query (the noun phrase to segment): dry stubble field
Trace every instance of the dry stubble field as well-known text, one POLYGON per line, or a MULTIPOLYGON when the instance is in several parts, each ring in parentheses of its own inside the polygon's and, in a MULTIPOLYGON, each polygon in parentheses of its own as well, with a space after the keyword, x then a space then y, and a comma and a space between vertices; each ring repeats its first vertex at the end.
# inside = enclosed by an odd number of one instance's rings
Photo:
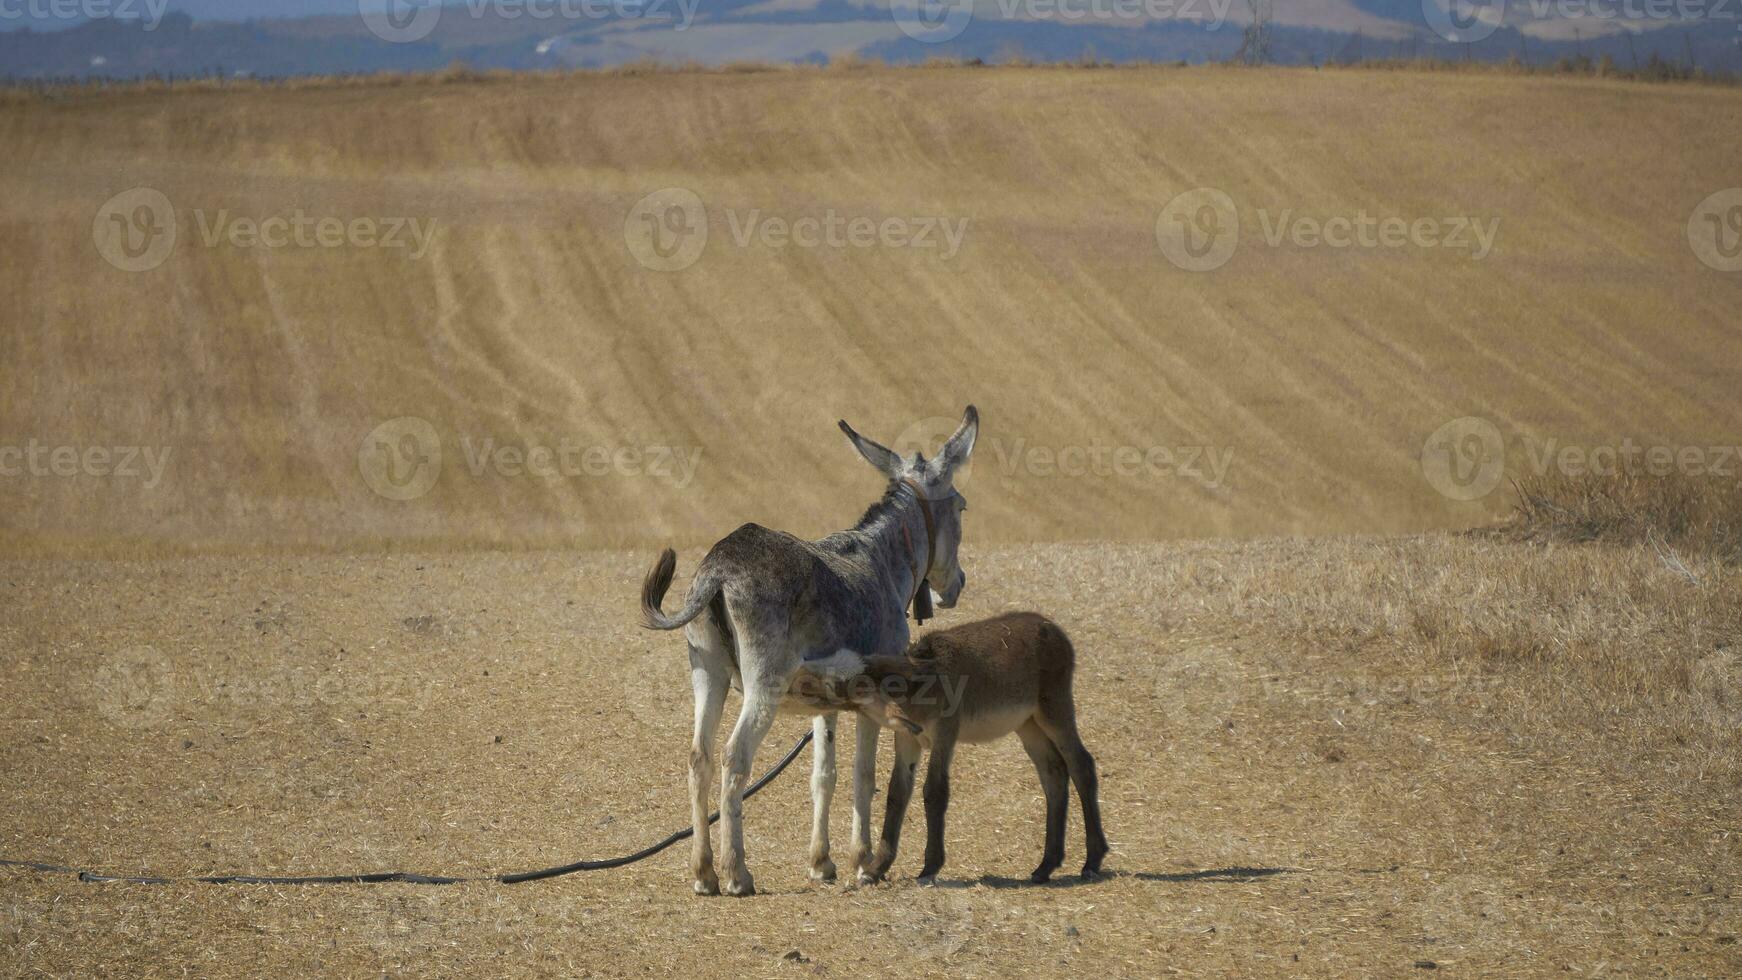
MULTIPOLYGON (((633 628, 636 587, 659 545, 680 544, 680 588, 708 540, 749 519, 812 534, 848 524, 877 488, 829 424, 842 415, 876 437, 936 438, 927 421, 976 400, 986 419, 968 519, 969 592, 943 624, 1014 607, 1050 612, 1078 641, 1084 733, 1101 762, 1114 878, 1025 887, 1041 838, 1039 788, 1015 743, 964 750, 943 882, 918 888, 912 834, 894 884, 864 889, 807 882, 804 763, 746 806, 757 898, 703 901, 689 894, 682 847, 632 868, 515 887, 103 885, 0 869, 0 973, 257 974, 269 971, 834 974, 1187 973, 1721 975, 1736 974, 1741 603, 1733 564, 1695 548, 1446 533, 1504 516, 1509 491, 1455 502, 1423 478, 1423 441, 1446 421, 1476 414, 1504 433, 1506 474, 1527 477, 1544 444, 1734 444, 1742 281, 1701 264, 1687 246, 1688 215, 1708 193, 1735 184, 1741 98, 1731 90, 1504 77, 1323 72, 866 71, 630 76, 13 99, 0 106, 5 141, 0 409, 8 441, 171 449, 162 481, 6 476, 0 655, 0 854, 128 873, 500 872, 626 851, 683 823, 689 699, 681 641, 633 628), (1370 254, 1262 243, 1262 221, 1282 211, 1499 217, 1497 247, 1486 259, 1409 249, 1370 254), (755 208, 793 216, 846 214, 971 217, 961 253, 736 247, 729 229, 755 208), (419 217, 442 229, 427 254, 206 246, 200 222, 302 208, 317 214, 419 217), (467 467, 468 439, 702 449, 692 482, 625 473, 548 481, 467 467), (1158 208, 1194 186, 1220 186, 1240 207, 1243 245, 1224 268, 1191 274, 1162 258, 1153 233, 1158 208), (109 197, 142 184, 172 200, 181 238, 160 268, 127 274, 97 257, 91 226, 109 197), (638 264, 624 224, 643 194, 670 185, 699 193, 713 236, 694 266, 664 273, 638 264), (1119 446, 1232 450, 1228 476, 1060 474, 1024 451, 1119 446), (407 415, 432 423, 445 465, 424 495, 392 501, 359 451, 375 425, 407 415)), ((787 719, 765 745, 760 770, 800 733, 787 719)))

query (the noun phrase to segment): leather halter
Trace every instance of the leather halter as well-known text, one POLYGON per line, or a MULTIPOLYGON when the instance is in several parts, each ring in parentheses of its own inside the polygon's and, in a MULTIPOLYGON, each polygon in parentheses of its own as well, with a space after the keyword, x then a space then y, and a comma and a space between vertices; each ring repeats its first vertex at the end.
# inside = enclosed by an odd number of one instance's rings
MULTIPOLYGON (((918 485, 909 478, 899 481, 912 491, 920 505, 926 529, 927 545, 925 562, 917 570, 914 592, 909 601, 916 622, 922 625, 932 616, 928 576, 936 548, 936 526, 930 503, 918 485)), ((902 523, 902 535, 910 561, 915 557, 911 534, 905 522, 902 523)))

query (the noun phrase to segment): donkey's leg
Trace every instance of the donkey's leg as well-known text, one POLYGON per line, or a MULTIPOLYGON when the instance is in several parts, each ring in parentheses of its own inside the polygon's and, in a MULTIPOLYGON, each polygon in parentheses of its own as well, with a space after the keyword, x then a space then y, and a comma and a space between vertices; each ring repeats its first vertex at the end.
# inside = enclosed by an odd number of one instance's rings
POLYGON ((877 747, 880 728, 875 722, 860 714, 856 719, 856 741, 854 767, 854 805, 852 819, 852 833, 854 844, 852 863, 857 872, 857 879, 860 884, 867 884, 875 880, 870 872, 873 855, 871 844, 871 800, 875 788, 877 747))
POLYGON ((1038 883, 1047 881, 1063 861, 1065 831, 1068 814, 1069 785, 1066 762, 1054 744, 1034 721, 1030 720, 1017 729, 1017 733, 1036 768, 1046 799, 1045 842, 1041 862, 1032 873, 1031 881, 1038 883))
POLYGON ((689 785, 693 829, 691 865, 695 893, 703 895, 718 894, 719 889, 710 842, 709 809, 709 786, 712 779, 712 747, 730 683, 726 668, 719 654, 693 645, 689 646, 694 700, 694 731, 689 763, 689 785))
POLYGON ((813 718, 813 769, 811 785, 813 804, 813 829, 810 856, 810 878, 819 881, 833 881, 836 877, 836 867, 830 856, 829 819, 832 801, 836 787, 836 745, 837 713, 829 712, 813 718))
POLYGON ((939 723, 934 733, 923 793, 927 827, 927 841, 923 866, 919 876, 922 880, 934 878, 945 862, 944 838, 945 820, 949 798, 949 769, 952 762, 958 732, 954 724, 939 723))
POLYGON ((1103 829, 1098 799, 1098 777, 1095 761, 1080 739, 1076 725, 1073 706, 1054 712, 1043 710, 1037 722, 1063 758, 1072 781, 1076 787, 1083 811, 1086 842, 1086 858, 1081 872, 1086 878, 1098 874, 1109 849, 1103 829))
POLYGON ((882 832, 871 869, 874 878, 882 879, 887 875, 897 855, 902 826, 915 783, 915 773, 921 746, 916 737, 905 731, 897 731, 895 735, 895 754, 886 799, 886 807, 882 832))
POLYGON ((725 870, 724 893, 734 896, 754 895, 754 884, 744 858, 743 831, 743 795, 749 781, 756 751, 769 729, 777 713, 786 678, 773 681, 765 673, 752 669, 753 659, 747 656, 743 662, 744 703, 727 744, 723 769, 721 833, 722 864, 725 870))

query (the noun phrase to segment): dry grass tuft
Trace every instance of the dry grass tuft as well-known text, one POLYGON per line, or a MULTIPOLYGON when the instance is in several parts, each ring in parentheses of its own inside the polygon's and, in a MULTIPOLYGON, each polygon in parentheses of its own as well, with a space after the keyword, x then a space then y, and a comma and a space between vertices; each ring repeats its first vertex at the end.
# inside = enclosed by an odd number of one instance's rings
POLYGON ((1518 502, 1514 521, 1506 527, 1514 536, 1527 540, 1611 543, 1625 545, 1650 544, 1735 563, 1742 560, 1742 484, 1717 478, 1699 478, 1673 474, 1662 477, 1624 470, 1611 475, 1583 474, 1575 477, 1554 472, 1517 481, 1518 502))

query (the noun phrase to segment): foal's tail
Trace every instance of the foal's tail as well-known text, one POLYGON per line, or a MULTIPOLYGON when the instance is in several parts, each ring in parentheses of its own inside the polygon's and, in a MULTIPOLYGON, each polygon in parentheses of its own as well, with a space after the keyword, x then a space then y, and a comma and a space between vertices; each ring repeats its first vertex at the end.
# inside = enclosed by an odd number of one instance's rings
POLYGON ((675 573, 676 552, 667 547, 662 553, 644 580, 641 599, 642 625, 646 628, 660 630, 674 630, 682 627, 698 616, 720 590, 716 581, 698 579, 692 586, 687 604, 673 616, 669 617, 661 611, 660 605, 669 588, 675 573))

